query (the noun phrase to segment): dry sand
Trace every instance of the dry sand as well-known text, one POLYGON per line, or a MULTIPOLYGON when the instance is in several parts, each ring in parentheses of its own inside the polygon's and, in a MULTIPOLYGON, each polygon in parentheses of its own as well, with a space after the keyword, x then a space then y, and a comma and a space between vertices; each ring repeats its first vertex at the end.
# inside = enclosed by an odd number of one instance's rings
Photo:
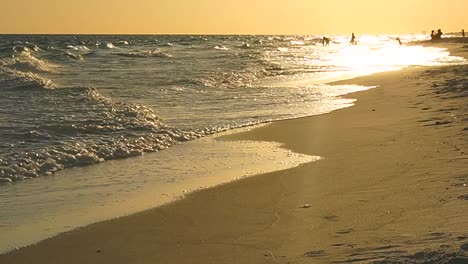
MULTIPOLYGON (((358 99, 356 106, 324 115, 278 122, 246 132, 223 138, 223 140, 255 140, 280 142, 287 148, 297 152, 325 157, 321 161, 308 163, 295 168, 256 176, 195 193, 182 200, 131 216, 94 224, 1 256, 0 263, 197 263, 317 263, 348 262, 365 263, 387 259, 383 263, 467 263, 468 247, 468 76, 468 65, 443 67, 417 68, 374 75, 341 82, 346 84, 379 85, 378 88, 347 96, 358 99)), ((458 40, 446 45, 466 57, 468 49, 465 42, 458 40)))

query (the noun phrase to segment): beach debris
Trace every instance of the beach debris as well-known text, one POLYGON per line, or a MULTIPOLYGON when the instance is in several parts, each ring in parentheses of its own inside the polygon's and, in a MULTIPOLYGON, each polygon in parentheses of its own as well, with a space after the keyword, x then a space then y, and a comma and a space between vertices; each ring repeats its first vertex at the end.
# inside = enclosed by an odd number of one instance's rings
POLYGON ((302 208, 310 208, 310 205, 306 203, 307 204, 305 204, 299 207, 302 208))

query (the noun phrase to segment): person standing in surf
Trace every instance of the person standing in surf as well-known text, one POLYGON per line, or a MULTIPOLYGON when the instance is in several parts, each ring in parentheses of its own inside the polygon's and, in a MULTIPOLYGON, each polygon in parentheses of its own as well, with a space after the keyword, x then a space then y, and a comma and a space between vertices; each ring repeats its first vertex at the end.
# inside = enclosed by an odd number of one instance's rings
POLYGON ((403 44, 401 41, 402 40, 398 37, 396 39, 398 42, 401 47, 403 44))
POLYGON ((355 39, 355 36, 353 32, 352 34, 350 44, 352 45, 356 45, 357 43, 355 39))

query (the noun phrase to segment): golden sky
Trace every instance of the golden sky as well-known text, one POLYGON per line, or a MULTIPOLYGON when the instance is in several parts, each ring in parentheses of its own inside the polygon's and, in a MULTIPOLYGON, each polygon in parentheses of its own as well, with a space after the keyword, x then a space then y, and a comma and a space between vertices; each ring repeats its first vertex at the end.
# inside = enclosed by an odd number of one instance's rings
POLYGON ((146 34, 336 34, 354 32, 359 34, 368 33, 386 33, 391 34, 420 33, 424 30, 428 31, 440 28, 445 32, 459 31, 463 28, 468 29, 468 0, 72 0, 0 0, 0 33, 63 33, 78 34, 82 33, 135 34, 141 33, 146 34))

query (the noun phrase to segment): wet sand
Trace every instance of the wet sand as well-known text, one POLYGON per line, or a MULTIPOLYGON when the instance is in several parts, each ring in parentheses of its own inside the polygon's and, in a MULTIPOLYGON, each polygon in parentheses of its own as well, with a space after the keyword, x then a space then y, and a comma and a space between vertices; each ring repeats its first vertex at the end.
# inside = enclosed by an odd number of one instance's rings
MULTIPOLYGON (((350 261, 364 263, 387 259, 386 263, 411 259, 414 263, 461 258, 468 256, 468 104, 468 65, 458 66, 416 68, 373 75, 340 82, 344 84, 376 85, 380 87, 346 96, 358 100, 355 106, 324 115, 277 122, 245 132, 224 137, 220 140, 246 140, 275 141, 296 152, 324 157, 321 161, 308 163, 295 168, 251 177, 191 194, 185 199, 131 216, 93 224, 25 248, 0 256, 0 263, 250 263, 324 263, 350 261)), ((446 43, 447 47, 467 58, 467 42, 446 43)))

